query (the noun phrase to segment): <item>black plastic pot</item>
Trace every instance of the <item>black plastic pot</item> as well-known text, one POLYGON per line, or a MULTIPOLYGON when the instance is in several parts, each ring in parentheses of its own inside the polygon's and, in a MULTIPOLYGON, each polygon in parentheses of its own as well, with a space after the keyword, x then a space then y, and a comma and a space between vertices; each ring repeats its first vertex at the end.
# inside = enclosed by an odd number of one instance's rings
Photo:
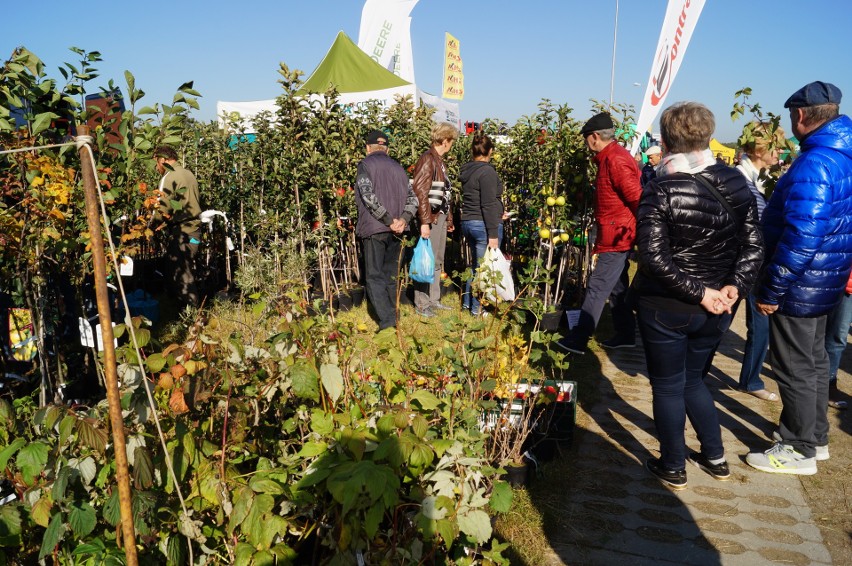
POLYGON ((560 327, 564 312, 561 308, 551 312, 545 313, 542 317, 540 326, 542 330, 553 332, 557 331, 560 327))
POLYGON ((338 293, 334 298, 334 303, 336 306, 336 310, 343 312, 351 310, 353 306, 353 301, 352 297, 348 294, 344 293, 338 293))
POLYGON ((364 287, 355 287, 350 290, 350 295, 352 299, 352 307, 359 307, 363 303, 365 296, 365 291, 364 287))
POLYGON ((526 462, 520 465, 514 464, 506 465, 505 468, 506 472, 505 479, 512 487, 524 487, 528 484, 529 474, 529 466, 526 462))

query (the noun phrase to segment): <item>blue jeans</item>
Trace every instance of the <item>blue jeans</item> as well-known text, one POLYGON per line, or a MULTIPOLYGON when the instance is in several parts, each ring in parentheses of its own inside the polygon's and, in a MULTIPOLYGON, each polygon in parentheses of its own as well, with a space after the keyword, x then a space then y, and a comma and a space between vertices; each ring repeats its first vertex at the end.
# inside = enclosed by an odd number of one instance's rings
POLYGON ((765 385, 761 378, 761 371, 768 351, 769 339, 769 318, 758 311, 756 307, 756 300, 753 295, 749 294, 746 301, 747 305, 746 317, 747 331, 746 341, 739 379, 739 389, 746 391, 756 391, 764 389, 765 385))
POLYGON ((837 379, 837 374, 842 354, 846 346, 850 327, 850 323, 852 323, 852 296, 844 293, 840 301, 833 311, 827 315, 826 329, 825 348, 828 355, 829 365, 829 382, 835 382, 837 379))
POLYGON ((629 252, 624 252, 607 252, 599 254, 595 268, 588 280, 578 323, 569 334, 568 340, 578 346, 585 346, 593 334, 600 319, 605 304, 609 299, 616 339, 634 341, 636 323, 632 307, 628 304, 627 293, 629 286, 629 252))
MULTIPOLYGON (((469 256, 472 262, 471 269, 475 271, 478 267, 486 252, 488 240, 485 224, 485 222, 480 220, 462 220, 461 225, 462 233, 466 240, 469 252, 469 256)), ((472 314, 479 314, 481 309, 480 304, 474 293, 471 292, 471 280, 469 279, 465 282, 465 287, 462 298, 462 305, 464 309, 469 309, 472 314)), ((498 224, 498 247, 502 244, 503 232, 503 224, 498 224)))
POLYGON ((713 398, 703 379, 722 336, 730 326, 732 318, 730 314, 717 315, 674 312, 639 306, 638 324, 644 348, 653 397, 653 415, 660 445, 662 467, 671 470, 685 469, 686 449, 684 433, 686 417, 690 421, 699 439, 702 454, 711 460, 724 457, 720 426, 713 398))

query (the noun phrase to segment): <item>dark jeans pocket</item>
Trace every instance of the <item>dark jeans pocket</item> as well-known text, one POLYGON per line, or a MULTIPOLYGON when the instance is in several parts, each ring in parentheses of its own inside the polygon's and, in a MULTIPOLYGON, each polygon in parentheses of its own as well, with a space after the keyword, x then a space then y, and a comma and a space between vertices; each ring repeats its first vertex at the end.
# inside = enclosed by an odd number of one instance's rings
POLYGON ((671 330, 678 330, 687 328, 690 325, 692 314, 667 311, 661 311, 659 310, 654 312, 654 319, 657 324, 664 328, 671 330))

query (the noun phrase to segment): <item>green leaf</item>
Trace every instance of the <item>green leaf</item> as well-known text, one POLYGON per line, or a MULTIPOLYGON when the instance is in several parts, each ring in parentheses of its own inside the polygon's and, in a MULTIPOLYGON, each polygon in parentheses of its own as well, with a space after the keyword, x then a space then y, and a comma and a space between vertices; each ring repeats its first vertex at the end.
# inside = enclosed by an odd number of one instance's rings
POLYGON ((56 476, 51 493, 54 501, 64 501, 68 483, 70 479, 75 472, 72 467, 65 465, 67 466, 62 466, 56 476))
POLYGON ((155 353, 147 357, 145 362, 148 369, 148 371, 155 373, 161 371, 166 364, 167 360, 161 353, 155 353))
POLYGON ((72 553, 72 556, 78 556, 90 554, 100 554, 104 552, 106 547, 101 539, 97 538, 88 543, 83 543, 77 546, 72 553))
POLYGON ((103 518, 109 524, 114 527, 118 525, 121 521, 120 512, 120 507, 118 494, 118 490, 115 488, 105 503, 103 509, 103 518))
POLYGON ((332 414, 319 409, 314 409, 311 414, 310 426, 311 430, 321 435, 326 435, 331 434, 334 430, 334 418, 332 414))
POLYGON ((77 420, 75 416, 68 414, 60 421, 59 428, 59 445, 60 447, 64 446, 66 442, 76 428, 77 420))
POLYGON ((299 458, 310 458, 321 454, 327 451, 328 447, 327 443, 323 442, 310 441, 304 444, 302 448, 297 455, 299 458))
POLYGON ((25 484, 32 485, 36 477, 43 471, 48 459, 49 447, 41 441, 35 441, 30 443, 21 449, 16 458, 16 462, 22 474, 25 484))
POLYGON ((291 367, 290 374, 292 385, 292 389, 295 395, 301 398, 315 401, 319 401, 319 377, 318 373, 314 367, 303 363, 297 363, 291 367))
POLYGON ((35 136, 47 129, 55 118, 59 118, 58 114, 51 112, 44 112, 46 113, 41 113, 36 116, 32 126, 32 135, 35 136))
POLYGON ((491 538, 492 530, 490 519, 487 513, 478 509, 474 509, 462 514, 457 515, 457 520, 460 531, 471 537, 479 543, 485 543, 491 538))
MULTIPOLYGON (((255 551, 253 546, 249 544, 240 542, 237 545, 235 552, 235 557, 234 566, 251 566, 253 556, 255 551)), ((178 562, 169 562, 171 563, 178 564, 178 562)))
POLYGON ((234 492, 233 499, 233 507, 227 528, 227 532, 232 535, 236 527, 241 526, 251 508, 255 496, 252 490, 245 486, 242 486, 234 492))
POLYGON ((429 411, 433 410, 440 406, 441 402, 434 394, 427 390, 417 390, 411 397, 411 402, 417 402, 422 409, 429 411))
POLYGON ((270 519, 269 514, 274 506, 274 500, 271 495, 263 494, 259 494, 255 498, 250 510, 245 520, 241 526, 242 532, 246 535, 248 542, 256 546, 265 538, 264 523, 270 519))
POLYGON ((27 444, 27 441, 22 438, 16 438, 12 443, 5 447, 0 452, 0 471, 5 470, 9 459, 23 446, 27 444))
POLYGON ((364 529, 369 538, 373 539, 376 535, 384 515, 384 506, 381 502, 377 502, 370 507, 365 514, 364 523, 364 529))
POLYGON ((249 486, 255 493, 266 493, 276 495, 284 493, 284 488, 278 482, 259 475, 254 475, 249 482, 249 486))
POLYGON ((187 560, 187 554, 184 536, 174 534, 169 537, 166 550, 167 558, 169 564, 185 564, 187 560))
POLYGON ((57 512, 52 518, 48 527, 45 532, 41 545, 41 549, 38 556, 39 561, 52 554, 57 545, 59 544, 64 536, 66 529, 62 519, 61 513, 57 512))
POLYGON ((448 549, 452 546, 454 541, 457 536, 458 530, 456 524, 452 521, 448 519, 442 519, 437 521, 436 529, 442 538, 447 549, 448 549))
POLYGON ((336 403, 342 394, 344 386, 344 382, 341 370, 336 364, 321 364, 320 371, 322 382, 324 388, 331 398, 332 402, 336 403))
POLYGON ((68 515, 68 522, 74 534, 78 538, 83 538, 93 531, 97 522, 97 515, 93 507, 87 502, 76 502, 71 505, 71 509, 68 515))
POLYGON ((513 496, 513 492, 511 486, 505 481, 498 480, 494 483, 491 495, 489 500, 489 504, 491 508, 500 513, 507 513, 510 509, 513 496))
POLYGON ((22 519, 20 513, 20 507, 15 505, 7 504, 0 507, 0 545, 5 546, 16 546, 21 543, 22 523, 22 519))

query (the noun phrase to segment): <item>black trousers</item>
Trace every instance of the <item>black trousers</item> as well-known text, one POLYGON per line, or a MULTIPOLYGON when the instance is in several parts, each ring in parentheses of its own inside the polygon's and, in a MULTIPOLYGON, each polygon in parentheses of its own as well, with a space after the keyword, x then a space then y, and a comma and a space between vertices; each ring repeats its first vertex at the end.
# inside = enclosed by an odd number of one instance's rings
POLYGON ((380 330, 396 326, 396 294, 398 282, 398 269, 401 250, 401 239, 391 232, 385 232, 361 239, 364 256, 365 284, 367 296, 377 315, 380 330))
POLYGON ((193 239, 197 242, 197 238, 188 235, 177 229, 170 230, 167 247, 165 279, 169 282, 168 288, 181 310, 187 305, 197 307, 200 299, 195 272, 195 258, 199 247, 197 243, 191 243, 193 239))
POLYGON ((828 445, 829 422, 827 417, 829 366, 828 357, 825 347, 826 315, 809 318, 800 318, 783 315, 776 312, 769 317, 770 327, 770 361, 783 406, 780 418, 779 431, 784 443, 793 447, 803 455, 810 458, 815 456, 815 447, 828 445))

